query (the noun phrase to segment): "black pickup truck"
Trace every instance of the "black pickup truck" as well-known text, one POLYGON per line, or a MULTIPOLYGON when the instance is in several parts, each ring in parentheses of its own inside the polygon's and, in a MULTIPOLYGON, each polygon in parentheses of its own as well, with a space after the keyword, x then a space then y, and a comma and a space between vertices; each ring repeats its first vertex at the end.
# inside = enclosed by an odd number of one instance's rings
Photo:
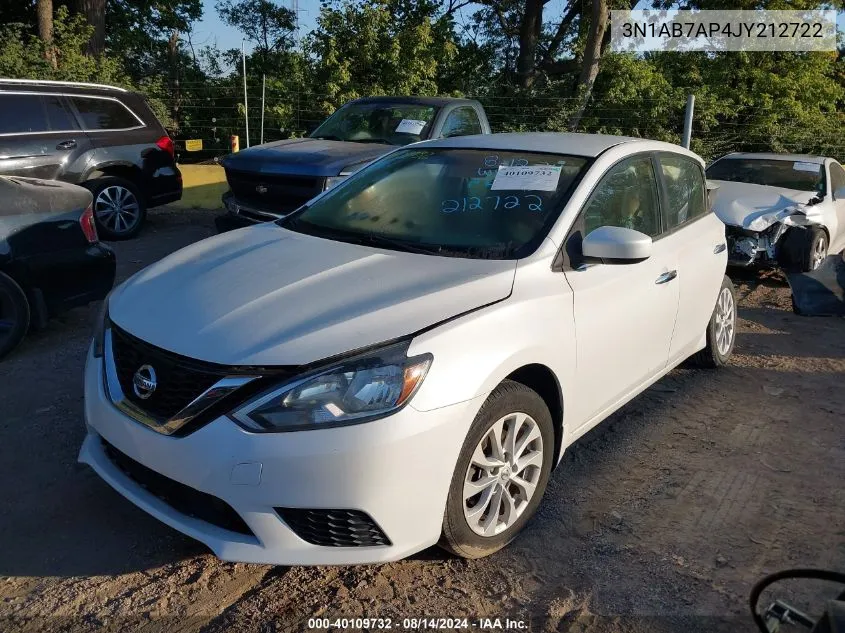
POLYGON ((483 108, 476 100, 434 97, 383 97, 358 98, 340 108, 307 137, 267 143, 226 156, 222 162, 230 189, 222 196, 226 213, 215 220, 220 232, 282 217, 367 164, 399 146, 423 140, 475 134, 490 134, 490 126, 483 108))

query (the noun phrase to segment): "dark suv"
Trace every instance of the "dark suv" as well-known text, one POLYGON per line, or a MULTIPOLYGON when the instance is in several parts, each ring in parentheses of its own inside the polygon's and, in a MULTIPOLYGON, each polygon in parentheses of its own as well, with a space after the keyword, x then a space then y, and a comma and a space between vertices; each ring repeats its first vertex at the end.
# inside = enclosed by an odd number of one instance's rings
POLYGON ((120 88, 96 84, 14 79, 0 79, 0 174, 59 180, 87 187, 94 195, 94 214, 100 236, 107 239, 123 239, 132 237, 140 231, 148 208, 179 200, 182 194, 182 177, 176 165, 173 142, 146 102, 143 96, 120 88))

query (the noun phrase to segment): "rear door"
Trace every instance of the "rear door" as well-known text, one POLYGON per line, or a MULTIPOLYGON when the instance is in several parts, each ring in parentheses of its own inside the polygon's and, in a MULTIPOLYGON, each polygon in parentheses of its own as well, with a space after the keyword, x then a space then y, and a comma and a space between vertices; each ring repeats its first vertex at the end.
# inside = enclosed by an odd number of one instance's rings
POLYGON ((0 174, 49 179, 58 179, 75 182, 80 159, 90 147, 89 139, 80 129, 68 107, 67 102, 61 94, 20 91, 0 92, 0 110, 4 114, 0 119, 0 174))
MULTIPOLYGON (((574 417, 592 425, 666 367, 679 299, 679 287, 676 279, 678 250, 670 240, 661 239, 662 233, 658 183, 651 154, 641 154, 623 160, 609 169, 585 205, 566 242, 579 234, 585 237, 600 226, 624 226, 650 235, 654 241, 651 257, 638 263, 615 264, 607 263, 573 265, 573 269, 564 272, 573 291, 577 347, 576 395, 571 405, 578 409, 574 417)), ((574 429, 579 434, 586 429, 574 429)))
POLYGON ((700 164, 691 157, 670 153, 658 153, 657 158, 657 169, 661 182, 662 206, 664 234, 661 238, 677 262, 679 297, 678 313, 669 353, 669 361, 674 362, 687 357, 700 348, 726 270, 727 254, 724 225, 707 207, 704 173, 700 164))

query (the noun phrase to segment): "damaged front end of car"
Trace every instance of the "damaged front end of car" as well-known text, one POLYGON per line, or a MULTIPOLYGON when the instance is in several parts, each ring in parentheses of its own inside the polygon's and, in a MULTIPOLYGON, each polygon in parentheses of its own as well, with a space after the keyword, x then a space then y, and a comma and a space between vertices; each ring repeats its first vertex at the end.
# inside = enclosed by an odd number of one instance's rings
POLYGON ((726 235, 728 250, 728 265, 739 267, 758 266, 762 267, 778 265, 778 244, 789 227, 783 223, 777 223, 760 232, 736 226, 726 225, 726 235))
POLYGON ((756 215, 746 226, 726 225, 726 235, 728 250, 728 265, 739 267, 759 266, 764 267, 783 265, 787 254, 782 251, 787 234, 791 231, 802 231, 814 226, 822 226, 821 214, 813 207, 823 200, 823 196, 817 196, 805 204, 798 204, 760 215, 756 215))

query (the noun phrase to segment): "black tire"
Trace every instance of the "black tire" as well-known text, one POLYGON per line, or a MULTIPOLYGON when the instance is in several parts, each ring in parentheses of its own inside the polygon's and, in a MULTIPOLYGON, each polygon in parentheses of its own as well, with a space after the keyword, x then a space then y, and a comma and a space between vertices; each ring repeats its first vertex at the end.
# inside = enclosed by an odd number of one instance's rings
MULTIPOLYGON (((107 240, 126 240, 134 237, 140 232, 146 217, 146 202, 137 185, 129 180, 123 178, 108 176, 87 182, 83 185, 89 189, 94 197, 93 205, 95 222, 97 227, 99 238, 107 240), (121 190, 125 190, 130 194, 137 206, 137 212, 130 216, 129 226, 125 226, 120 220, 116 220, 114 213, 109 213, 109 198, 114 199, 114 195, 122 195, 121 190)), ((134 210, 127 204, 127 214, 120 214, 122 218, 126 218, 129 210, 134 210)))
POLYGON ((780 249, 781 253, 779 259, 782 267, 789 272, 809 272, 815 270, 828 253, 829 244, 827 234, 819 227, 800 228, 796 227, 789 229, 783 238, 780 249), (822 252, 824 256, 819 261, 818 252, 822 252))
MULTIPOLYGON (((515 538, 536 511, 547 485, 553 462, 555 445, 553 423, 549 410, 542 398, 533 390, 519 383, 505 379, 490 395, 476 416, 459 455, 450 487, 444 516, 440 546, 456 555, 466 558, 480 558, 496 552, 515 538), (498 534, 486 537, 476 533, 470 526, 465 515, 464 484, 474 452, 496 422, 513 413, 524 413, 531 417, 539 429, 542 449, 542 466, 528 466, 523 472, 536 468, 540 472, 532 471, 531 475, 538 477, 533 494, 525 503, 524 508, 512 524, 498 534)), ((505 486, 511 487, 517 485, 507 480, 505 486)), ((535 439, 527 444, 534 444, 536 450, 535 439)), ((517 440, 522 436, 517 433, 517 440)))
POLYGON ((691 357, 691 361, 699 367, 718 368, 726 365, 735 347, 737 311, 735 290, 733 284, 728 276, 724 276, 711 317, 706 330, 706 347, 691 357), (723 295, 726 291, 729 293, 731 310, 731 325, 729 345, 720 350, 719 337, 720 303, 723 299, 723 295))
POLYGON ((21 342, 29 328, 30 318, 30 307, 25 293, 17 283, 10 277, 0 271, 0 359, 10 353, 21 342))

